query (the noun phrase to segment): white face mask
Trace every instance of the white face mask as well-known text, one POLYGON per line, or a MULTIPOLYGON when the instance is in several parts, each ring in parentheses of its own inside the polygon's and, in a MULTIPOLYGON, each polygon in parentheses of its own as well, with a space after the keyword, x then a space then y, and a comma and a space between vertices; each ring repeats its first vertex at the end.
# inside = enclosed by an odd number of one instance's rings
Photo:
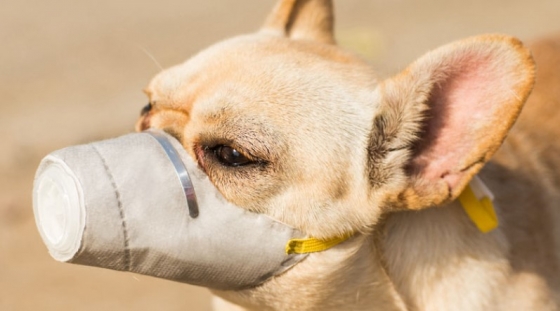
POLYGON ((291 239, 303 238, 303 234, 293 228, 260 214, 251 213, 226 201, 176 139, 160 131, 149 131, 84 145, 71 147, 54 152, 43 159, 37 171, 33 194, 33 203, 36 222, 40 233, 52 256, 60 261, 133 272, 223 290, 237 290, 256 286, 292 267, 305 258, 306 254, 288 254, 286 246, 291 239))

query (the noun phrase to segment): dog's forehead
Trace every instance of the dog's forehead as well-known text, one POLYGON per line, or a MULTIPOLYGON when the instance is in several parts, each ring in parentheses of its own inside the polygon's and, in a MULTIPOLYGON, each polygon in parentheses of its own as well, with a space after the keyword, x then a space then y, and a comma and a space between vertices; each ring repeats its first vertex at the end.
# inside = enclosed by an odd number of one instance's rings
POLYGON ((190 111, 194 102, 210 96, 215 98, 221 94, 229 97, 242 94, 255 100, 265 100, 269 97, 284 98, 290 95, 305 94, 305 96, 329 96, 331 92, 347 92, 355 90, 371 89, 376 83, 375 77, 369 66, 359 58, 332 45, 316 44, 308 42, 296 42, 283 38, 258 35, 248 35, 221 42, 201 52, 186 62, 162 72, 150 82, 147 92, 153 101, 170 108, 190 111))

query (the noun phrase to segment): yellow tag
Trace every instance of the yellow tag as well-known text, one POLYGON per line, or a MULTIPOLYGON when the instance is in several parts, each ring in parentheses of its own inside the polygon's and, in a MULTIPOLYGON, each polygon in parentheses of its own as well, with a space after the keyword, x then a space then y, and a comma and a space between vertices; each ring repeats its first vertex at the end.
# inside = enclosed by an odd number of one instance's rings
POLYGON ((481 232, 486 233, 494 229, 498 226, 498 221, 491 198, 483 197, 480 201, 475 195, 470 185, 467 186, 458 198, 459 202, 462 204, 463 208, 469 217, 481 232))
POLYGON ((345 241, 350 238, 353 234, 349 234, 342 237, 336 237, 331 239, 325 240, 320 240, 315 238, 297 239, 293 239, 289 240, 286 246, 285 250, 287 254, 303 254, 323 251, 335 246, 345 241))

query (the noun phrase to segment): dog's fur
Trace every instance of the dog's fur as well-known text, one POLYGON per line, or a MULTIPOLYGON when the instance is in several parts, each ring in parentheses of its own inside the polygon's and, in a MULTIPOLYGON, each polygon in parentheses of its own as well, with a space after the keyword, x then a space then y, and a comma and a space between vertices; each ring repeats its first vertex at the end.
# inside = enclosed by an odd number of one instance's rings
POLYGON ((520 119, 504 142, 533 86, 535 65, 529 51, 515 38, 499 35, 485 35, 462 40, 429 52, 392 79, 378 81, 372 69, 364 61, 334 44, 332 3, 328 0, 284 0, 279 2, 260 32, 220 42, 181 65, 168 69, 154 78, 147 89, 151 104, 137 124, 138 131, 148 127, 161 128, 176 136, 227 199, 240 207, 270 216, 320 239, 354 232, 354 238, 329 250, 313 254, 290 270, 256 288, 235 292, 214 291, 216 309, 230 310, 558 310, 560 303, 560 228, 560 185, 559 102, 560 40, 535 47, 537 62, 541 62, 536 90, 520 119), (478 173, 495 195, 500 227, 488 234, 480 233, 455 200, 473 176, 478 173), (221 145, 234 147, 252 161, 249 165, 233 167, 219 163, 214 148, 221 145))

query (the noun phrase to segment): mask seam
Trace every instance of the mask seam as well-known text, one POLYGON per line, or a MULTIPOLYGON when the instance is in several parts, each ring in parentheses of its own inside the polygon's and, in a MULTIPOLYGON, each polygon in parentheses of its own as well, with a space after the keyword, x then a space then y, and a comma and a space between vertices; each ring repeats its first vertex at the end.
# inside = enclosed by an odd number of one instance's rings
POLYGON ((118 209, 121 220, 121 226, 123 234, 124 240, 124 259, 125 271, 130 271, 131 259, 131 255, 129 245, 129 241, 127 225, 124 215, 124 210, 122 205, 121 196, 116 184, 114 177, 111 173, 107 164, 106 160, 98 149, 94 144, 92 147, 100 158, 114 190, 118 209))

